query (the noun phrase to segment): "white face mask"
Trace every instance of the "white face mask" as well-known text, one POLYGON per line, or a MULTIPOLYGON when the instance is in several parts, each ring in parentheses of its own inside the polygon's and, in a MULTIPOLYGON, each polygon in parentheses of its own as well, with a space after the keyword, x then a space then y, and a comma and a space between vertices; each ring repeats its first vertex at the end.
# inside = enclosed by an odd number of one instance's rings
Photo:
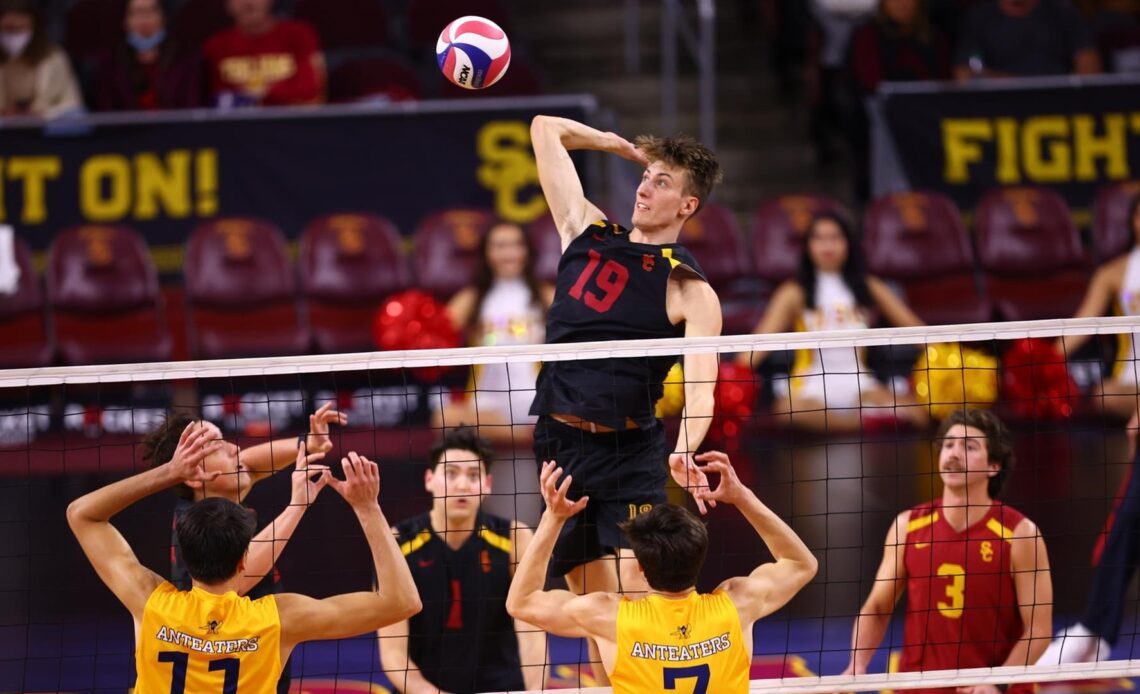
POLYGON ((13 58, 19 57, 23 53, 30 41, 32 36, 31 32, 17 32, 13 33, 0 33, 0 45, 8 57, 13 58))

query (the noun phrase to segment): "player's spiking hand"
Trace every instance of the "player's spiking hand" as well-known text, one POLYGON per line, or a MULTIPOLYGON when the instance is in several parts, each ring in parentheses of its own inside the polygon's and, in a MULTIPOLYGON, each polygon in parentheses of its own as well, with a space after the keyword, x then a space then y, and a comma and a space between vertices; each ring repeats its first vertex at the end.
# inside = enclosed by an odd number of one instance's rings
POLYGON ((718 451, 710 451, 696 456, 696 460, 705 463, 698 468, 704 473, 714 473, 719 475, 719 481, 715 488, 710 488, 704 497, 714 506, 718 500, 735 506, 748 499, 752 492, 739 480, 731 461, 727 455, 718 451))
POLYGON ((333 403, 329 402, 323 405, 309 417, 309 427, 306 441, 309 451, 326 453, 334 447, 329 435, 329 423, 335 423, 342 426, 347 424, 348 420, 347 415, 333 408, 333 403))
POLYGON ((711 507, 716 507, 716 500, 708 499, 709 483, 706 474, 695 463, 692 456, 687 453, 675 452, 669 456, 669 467, 673 478, 680 487, 690 493, 697 505, 699 511, 702 515, 707 514, 706 500, 711 507))
POLYGON ((380 479, 377 464, 369 459, 354 452, 349 452, 346 457, 342 458, 342 467, 345 473, 345 481, 330 477, 327 483, 351 505, 355 511, 359 512, 374 506, 378 508, 378 498, 380 487, 380 479))
POLYGON ((559 479, 562 475, 562 469, 553 461, 545 461, 540 474, 540 488, 546 507, 546 512, 559 520, 565 520, 575 515, 586 507, 589 497, 585 496, 576 501, 570 501, 567 496, 572 480, 572 476, 568 474, 559 486, 559 479))
POLYGON ((313 503, 320 492, 329 482, 332 478, 330 468, 326 465, 314 465, 313 463, 324 458, 326 454, 322 451, 308 453, 305 442, 299 442, 297 455, 291 481, 292 489, 290 505, 307 506, 313 503))
POLYGON ((648 166, 649 160, 645 153, 634 144, 618 134, 611 132, 605 133, 614 139, 615 145, 611 152, 628 160, 643 166, 648 166))
POLYGON ((172 457, 168 464, 172 473, 181 482, 208 482, 217 478, 222 471, 206 472, 204 465, 205 458, 223 442, 213 436, 213 432, 196 420, 189 423, 182 432, 172 457))

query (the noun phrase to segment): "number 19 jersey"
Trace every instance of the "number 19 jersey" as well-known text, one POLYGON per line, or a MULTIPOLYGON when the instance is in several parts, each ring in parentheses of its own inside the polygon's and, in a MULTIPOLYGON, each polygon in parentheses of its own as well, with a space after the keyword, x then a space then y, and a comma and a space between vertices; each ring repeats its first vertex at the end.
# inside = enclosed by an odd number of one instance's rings
MULTIPOLYGON (((559 262, 555 297, 549 311, 546 338, 548 343, 560 343, 681 337, 685 326, 671 324, 666 309, 667 284, 673 269, 683 265, 703 280, 705 275, 689 252, 680 244, 647 244, 630 241, 628 229, 602 219, 586 228, 564 251, 559 262)), ((654 426, 653 408, 663 392, 662 382, 677 358, 668 356, 545 362, 539 374, 531 415, 566 414, 622 430, 630 418, 643 429, 654 426)))
POLYGON ((280 652, 280 619, 274 595, 252 600, 230 591, 219 596, 196 587, 182 592, 169 582, 163 582, 152 592, 145 606, 136 645, 136 694, 274 694, 283 665, 280 652))
POLYGON ((1011 541, 1014 529, 1025 518, 1019 511, 995 501, 982 519, 962 531, 955 530, 945 519, 941 499, 914 507, 910 513, 904 553, 907 578, 907 599, 903 647, 899 668, 903 672, 998 666, 1003 663, 1022 634, 1023 628, 1011 567, 1011 541))

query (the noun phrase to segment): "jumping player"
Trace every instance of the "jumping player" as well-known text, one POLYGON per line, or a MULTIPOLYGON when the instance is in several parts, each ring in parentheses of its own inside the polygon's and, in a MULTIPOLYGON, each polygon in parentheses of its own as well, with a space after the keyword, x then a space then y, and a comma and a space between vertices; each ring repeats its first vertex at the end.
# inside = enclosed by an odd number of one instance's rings
MULTIPOLYGON (((1014 455, 1009 430, 989 411, 968 409, 955 412, 940 425, 938 467, 944 487, 942 497, 899 514, 887 533, 884 555, 871 592, 854 624, 852 658, 845 674, 864 674, 887 629, 894 607, 905 590, 907 597, 903 649, 898 671, 905 672, 1035 664, 1049 643, 1052 615, 1052 585, 1045 543, 1034 523, 1013 508, 996 501, 1013 466, 1014 455)), ((999 690, 990 684, 969 688, 969 694, 994 694, 999 690)))
POLYGON ((142 565, 110 519, 138 500, 181 483, 213 481, 222 473, 205 471, 202 460, 220 445, 213 433, 195 423, 185 429, 169 462, 97 490, 74 501, 67 510, 68 523, 98 575, 132 615, 136 637, 136 693, 221 691, 266 694, 275 691, 282 668, 296 645, 306 640, 347 638, 415 615, 421 606, 412 578, 377 501, 380 481, 376 464, 351 452, 342 461, 346 479, 342 482, 323 471, 325 482, 349 502, 366 536, 378 580, 376 591, 344 594, 321 600, 287 592, 254 600, 236 594, 255 525, 248 510, 225 498, 212 497, 191 505, 176 526, 184 557, 194 585, 184 592, 142 565))
POLYGON ((699 518, 683 508, 665 503, 622 524, 636 558, 635 566, 651 590, 646 596, 635 599, 612 592, 594 592, 581 597, 564 590, 543 591, 550 554, 566 521, 594 502, 584 497, 572 503, 566 496, 574 481, 568 476, 559 482, 562 472, 553 462, 543 463, 540 486, 547 506, 530 547, 522 558, 507 598, 507 610, 515 617, 563 637, 588 637, 596 642, 615 694, 672 690, 747 693, 754 622, 782 607, 815 576, 818 562, 797 534, 740 482, 725 453, 709 452, 695 457, 706 464, 700 470, 721 476, 718 486, 705 494, 705 501, 720 501, 737 507, 764 542, 775 561, 759 565, 747 576, 727 579, 710 594, 699 594, 694 587, 708 551, 708 532, 699 518))
MULTIPOLYGON (((701 208, 722 176, 713 152, 690 138, 640 137, 635 143, 567 119, 537 115, 530 127, 540 181, 561 239, 562 252, 553 304, 548 312, 547 343, 719 335, 722 326, 719 301, 693 257, 677 242, 684 223, 701 208), (609 220, 586 196, 568 151, 582 149, 609 152, 645 166, 632 211, 632 230, 609 220)), ((670 455, 662 425, 654 416, 654 404, 663 394, 663 381, 675 358, 657 357, 544 362, 531 412, 536 415, 535 446, 537 460, 557 460, 574 480, 568 494, 573 500, 588 495, 593 500, 583 513, 568 518, 554 550, 553 574, 564 575, 573 592, 646 589, 633 561, 620 562, 620 578, 610 556, 633 557, 619 524, 664 502, 667 468, 679 484, 690 491, 703 514, 709 484, 691 458, 706 435, 713 412, 713 391, 718 371, 715 353, 685 356, 685 409, 679 435, 670 455)))

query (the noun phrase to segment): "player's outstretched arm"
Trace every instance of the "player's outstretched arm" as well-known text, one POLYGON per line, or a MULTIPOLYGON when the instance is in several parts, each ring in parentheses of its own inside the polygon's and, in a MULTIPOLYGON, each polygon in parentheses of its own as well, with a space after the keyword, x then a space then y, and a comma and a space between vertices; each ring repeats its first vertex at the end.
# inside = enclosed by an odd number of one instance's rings
POLYGON ((533 539, 516 568, 507 597, 506 607, 511 616, 554 634, 567 637, 592 636, 575 617, 576 612, 570 609, 570 605, 577 600, 588 600, 591 596, 579 597, 566 590, 544 590, 549 560, 560 532, 566 520, 582 510, 588 502, 588 496, 571 503, 566 497, 572 478, 568 475, 558 484, 563 471, 553 462, 544 462, 540 475, 540 488, 547 507, 543 514, 533 539))
POLYGON ((364 532, 372 554, 377 582, 375 591, 344 594, 320 600, 297 594, 284 594, 277 596, 282 632, 282 655, 287 656, 296 644, 307 640, 344 638, 378 630, 383 626, 411 617, 421 609, 422 605, 411 574, 378 503, 380 480, 377 464, 351 451, 342 461, 346 479, 342 482, 333 478, 327 482, 350 504, 364 532))
POLYGON ((583 149, 609 152, 644 165, 648 164, 647 159, 633 144, 616 134, 603 132, 569 119, 540 115, 534 118, 531 125, 531 135, 541 187, 561 238, 563 250, 590 224, 603 217, 602 212, 586 198, 580 179, 569 154, 570 150, 583 149))
MULTIPOLYGON (((247 448, 239 452, 240 460, 250 472, 251 483, 256 483, 288 467, 295 460, 298 438, 285 438, 271 441, 247 448)), ((326 403, 309 417, 309 425, 305 441, 309 452, 328 452, 334 447, 329 435, 329 423, 343 425, 347 424, 347 415, 332 408, 334 403, 326 403)))
POLYGON ((757 498, 755 494, 739 480, 728 456, 720 452, 709 452, 697 456, 697 460, 703 463, 702 471, 720 475, 718 486, 709 492, 709 499, 734 505, 750 523, 773 556, 774 561, 760 565, 747 576, 728 579, 718 587, 727 593, 737 607, 743 628, 747 629, 757 620, 775 611, 785 604, 815 576, 819 564, 810 550, 789 526, 757 498))
POLYGON ((1051 638, 1053 593, 1049 560, 1045 543, 1036 525, 1028 519, 1023 519, 1014 530, 1014 536, 1011 540, 1011 568, 1020 615, 1023 623, 1023 633, 1012 649, 1003 665, 1022 666, 1035 664, 1049 645, 1051 638))
POLYGON ((238 587, 238 595, 245 595, 265 577, 273 568, 306 511, 331 478, 328 466, 311 464, 324 458, 325 452, 306 453, 308 447, 303 443, 297 443, 296 463, 292 476, 290 503, 276 518, 252 539, 246 561, 245 570, 238 587))
POLYGON ((883 559, 877 572, 874 585, 854 624, 852 638, 852 655, 848 667, 843 674, 865 674, 869 663, 885 634, 895 606, 905 589, 906 579, 904 556, 907 526, 910 514, 909 510, 898 515, 889 528, 885 541, 883 559))
MULTIPOLYGON (((670 469, 675 481, 692 494, 700 512, 706 513, 707 478, 694 463, 692 457, 703 442, 712 420, 715 402, 714 392, 718 375, 719 356, 715 353, 685 354, 683 367, 685 376, 685 403, 677 441, 669 461, 670 469)), ((703 280, 692 278, 682 280, 676 284, 678 297, 683 313, 680 317, 685 321, 685 337, 711 337, 720 335, 722 327, 721 307, 715 291, 703 280)), ((716 501, 709 501, 713 507, 716 501)))
POLYGON ((147 599, 163 579, 142 565, 127 542, 110 522, 111 518, 134 503, 157 492, 187 481, 211 481, 221 473, 205 473, 201 466, 203 459, 220 443, 198 422, 192 422, 183 431, 171 460, 147 471, 111 484, 81 497, 70 504, 67 510, 68 523, 93 567, 107 586, 136 619, 141 619, 147 599))
MULTIPOLYGON (((529 690, 540 690, 545 688, 547 657, 547 635, 545 631, 524 621, 515 619, 514 624, 519 650, 525 688, 529 690)), ((514 520, 510 531, 512 535, 511 571, 512 577, 518 566, 520 557, 525 554, 534 538, 534 531, 524 524, 514 520)))

